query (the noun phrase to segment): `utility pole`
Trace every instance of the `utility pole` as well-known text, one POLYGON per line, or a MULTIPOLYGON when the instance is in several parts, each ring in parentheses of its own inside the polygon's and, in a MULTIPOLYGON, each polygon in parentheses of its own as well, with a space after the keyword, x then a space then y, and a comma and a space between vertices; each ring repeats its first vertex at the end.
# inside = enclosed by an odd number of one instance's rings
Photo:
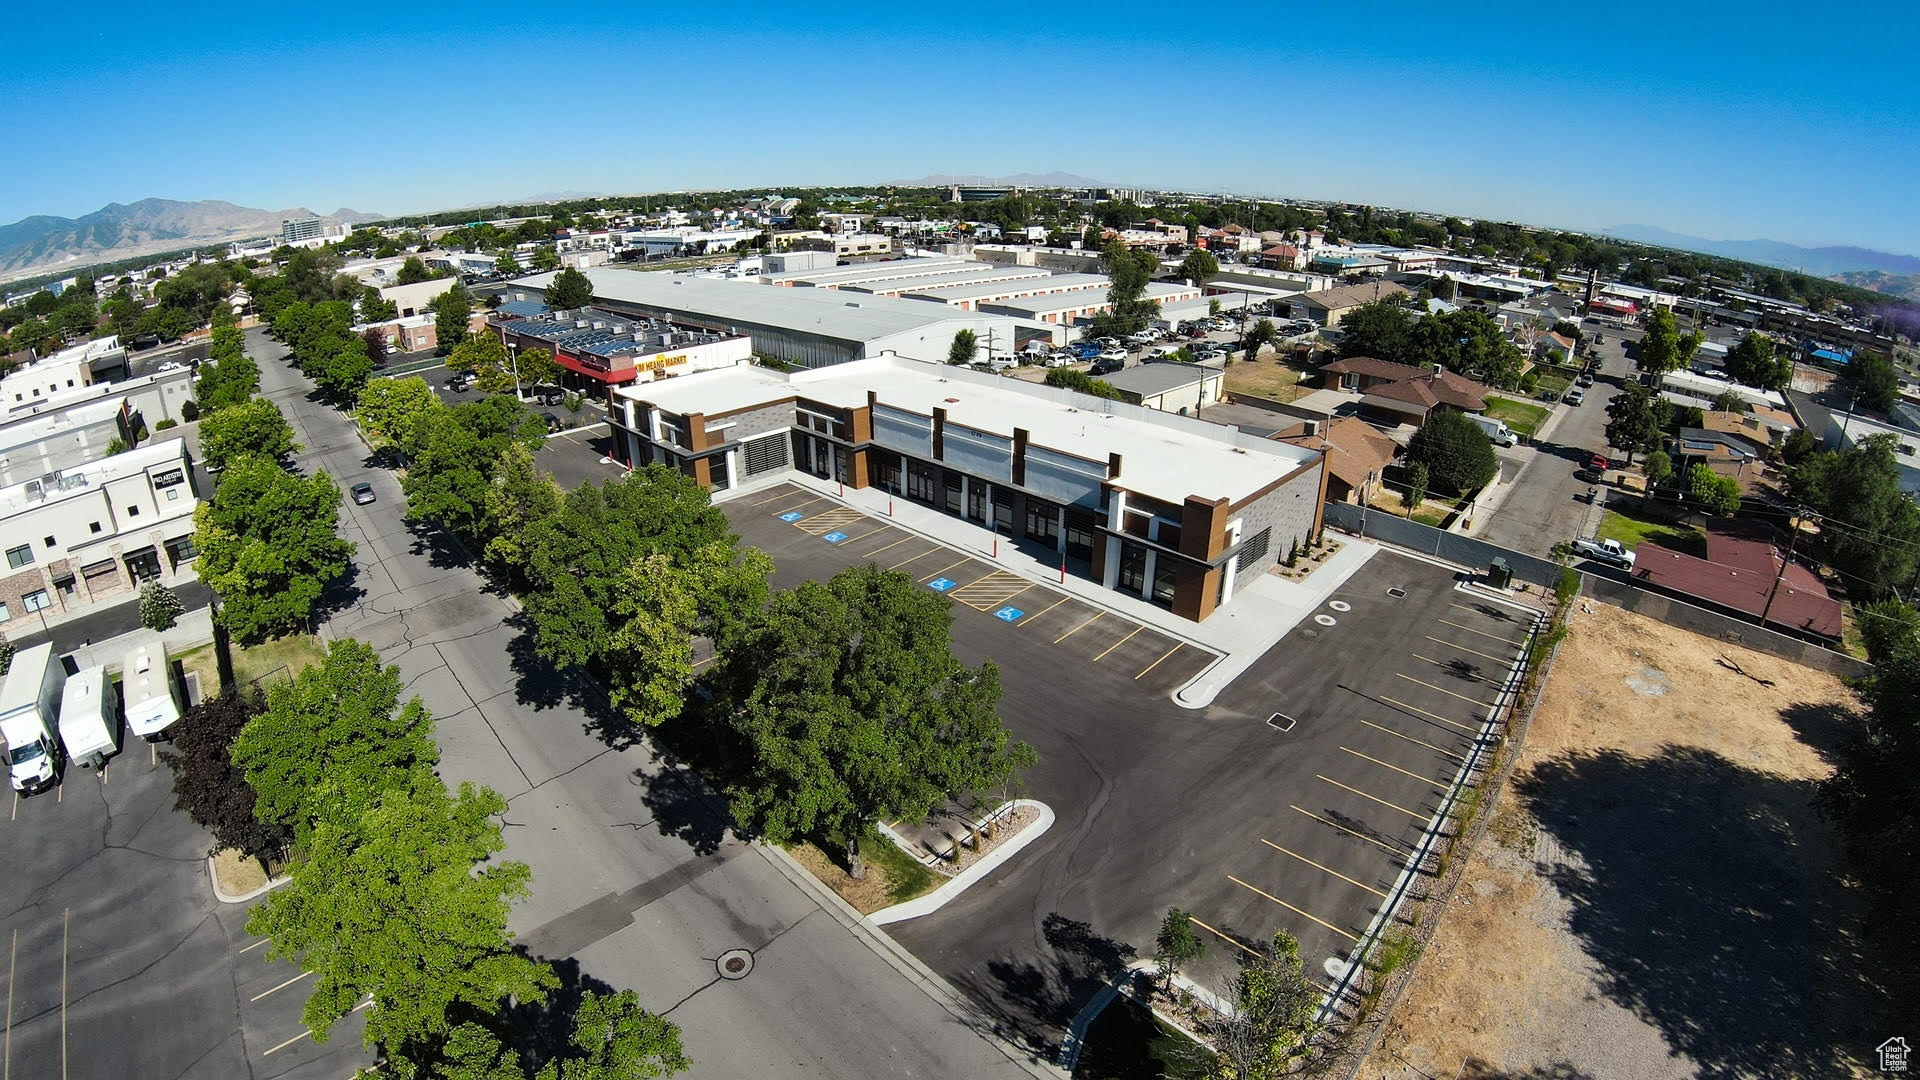
POLYGON ((1760 616, 1759 622, 1764 627, 1773 602, 1783 580, 1787 569, 1792 563, 1795 540, 1797 539, 1799 518, 1804 508, 1796 508, 1794 514, 1790 516, 1790 532, 1786 556, 1777 573, 1760 616))

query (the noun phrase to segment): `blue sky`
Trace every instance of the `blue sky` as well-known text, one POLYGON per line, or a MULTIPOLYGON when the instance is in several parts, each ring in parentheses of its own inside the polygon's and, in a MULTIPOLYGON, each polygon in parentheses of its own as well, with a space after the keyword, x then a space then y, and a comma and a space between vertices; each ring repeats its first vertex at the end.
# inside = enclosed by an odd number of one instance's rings
POLYGON ((217 198, 255 207, 406 212, 544 194, 874 182, 948 173, 1071 172, 1124 184, 1347 200, 1572 227, 1646 223, 1716 239, 1768 238, 1920 254, 1920 86, 1906 51, 1920 23, 1910 4, 1833 2, 1823 5, 1670 3, 1650 8, 1529 4, 899 5, 617 5, 125 4, 107 0, 83 10, 41 4, 7 16, 14 47, 0 77, 12 162, 0 179, 0 223, 40 212, 74 217, 116 200, 217 198))

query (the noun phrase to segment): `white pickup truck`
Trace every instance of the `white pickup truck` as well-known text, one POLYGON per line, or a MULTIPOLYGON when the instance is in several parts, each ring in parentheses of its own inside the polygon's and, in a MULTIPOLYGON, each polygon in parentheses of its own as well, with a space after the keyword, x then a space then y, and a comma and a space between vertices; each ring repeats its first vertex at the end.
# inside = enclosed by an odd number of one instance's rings
POLYGON ((1573 541, 1573 550, 1578 554, 1602 562, 1631 570, 1634 564, 1634 554, 1622 546, 1616 539, 1580 538, 1573 541))

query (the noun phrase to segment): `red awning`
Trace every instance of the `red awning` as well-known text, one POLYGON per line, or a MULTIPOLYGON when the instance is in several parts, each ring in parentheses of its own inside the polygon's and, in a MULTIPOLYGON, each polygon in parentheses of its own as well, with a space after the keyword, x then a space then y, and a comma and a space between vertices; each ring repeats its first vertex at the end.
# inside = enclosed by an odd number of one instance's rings
POLYGON ((637 369, 630 367, 623 370, 609 371, 588 365, 577 358, 564 352, 556 350, 554 357, 557 363, 569 370, 605 384, 619 384, 635 381, 639 373, 637 369))

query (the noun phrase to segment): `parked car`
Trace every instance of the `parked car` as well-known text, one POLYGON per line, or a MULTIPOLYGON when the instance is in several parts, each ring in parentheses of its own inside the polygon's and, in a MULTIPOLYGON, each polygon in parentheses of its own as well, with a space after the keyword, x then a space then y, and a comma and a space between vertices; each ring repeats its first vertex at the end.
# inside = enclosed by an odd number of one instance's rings
POLYGON ((1122 343, 1119 339, 1109 336, 1105 336, 1094 339, 1096 342, 1104 348, 1109 349, 1119 347, 1122 343))
POLYGON ((1066 350, 1056 349, 1049 353, 1042 362, 1048 367, 1061 367, 1075 362, 1079 357, 1075 354, 1066 350))
POLYGON ((353 501, 357 505, 365 505, 374 503, 376 499, 375 493, 370 483, 360 482, 351 486, 350 490, 353 501))
POLYGON ((1589 460, 1589 467, 1603 472, 1611 468, 1611 463, 1605 456, 1596 454, 1589 460))
POLYGON ((1091 375, 1098 376, 1113 373, 1123 370, 1125 365, 1124 356, 1118 357, 1110 357, 1104 355, 1095 361, 1089 371, 1091 375))
POLYGON ((1575 386, 1567 391, 1564 398, 1565 402, 1571 405, 1576 406, 1583 404, 1585 395, 1582 388, 1575 386))
POLYGON ((1582 388, 1591 387, 1594 383, 1594 374, 1589 370, 1581 373, 1576 379, 1576 386, 1582 388))
POLYGON ((563 429, 564 425, 562 421, 557 415, 552 412, 542 412, 542 418, 545 424, 548 433, 556 433, 563 429))
POLYGON ((1116 347, 1103 350, 1099 355, 1100 360, 1121 362, 1122 364, 1127 358, 1128 354, 1126 350, 1116 347))

